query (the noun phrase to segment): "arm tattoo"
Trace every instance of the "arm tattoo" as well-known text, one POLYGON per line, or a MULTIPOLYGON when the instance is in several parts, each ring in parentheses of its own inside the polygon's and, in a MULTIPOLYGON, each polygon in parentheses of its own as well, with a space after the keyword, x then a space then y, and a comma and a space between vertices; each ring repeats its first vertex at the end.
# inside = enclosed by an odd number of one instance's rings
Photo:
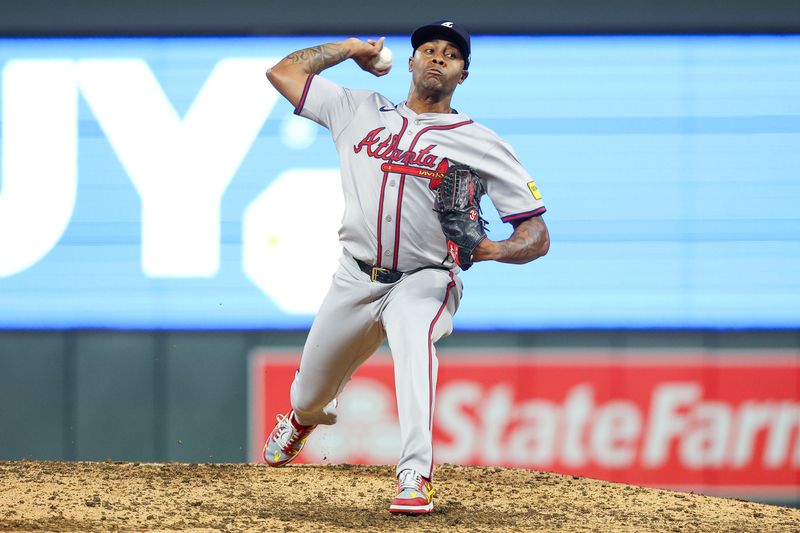
POLYGON ((500 248, 500 261, 503 262, 519 264, 526 263, 546 254, 549 247, 549 237, 544 226, 540 225, 533 219, 528 219, 517 226, 515 230, 509 239, 497 243, 500 248))
POLYGON ((347 51, 342 49, 340 43, 330 43, 300 50, 288 55, 284 60, 290 63, 296 64, 302 67, 309 74, 316 74, 347 59, 347 51))

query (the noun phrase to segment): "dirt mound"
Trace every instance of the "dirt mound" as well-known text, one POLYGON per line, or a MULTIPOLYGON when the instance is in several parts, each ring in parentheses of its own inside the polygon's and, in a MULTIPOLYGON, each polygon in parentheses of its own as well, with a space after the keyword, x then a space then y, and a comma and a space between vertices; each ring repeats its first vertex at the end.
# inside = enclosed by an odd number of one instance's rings
POLYGON ((437 469, 434 514, 421 517, 392 516, 387 508, 395 487, 393 467, 341 466, 288 466, 279 470, 255 465, 25 462, 0 462, 0 531, 110 531, 114 530, 277 531, 438 531, 459 532, 521 531, 570 532, 574 531, 681 532, 800 531, 800 510, 733 500, 657 490, 537 471, 443 465, 437 469))

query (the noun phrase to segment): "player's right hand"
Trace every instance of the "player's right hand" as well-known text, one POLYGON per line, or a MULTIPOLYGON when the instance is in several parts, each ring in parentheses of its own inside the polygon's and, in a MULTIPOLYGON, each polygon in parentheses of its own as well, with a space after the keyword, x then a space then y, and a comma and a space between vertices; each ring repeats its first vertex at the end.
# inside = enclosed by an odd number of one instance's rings
POLYGON ((352 47, 350 56, 359 66, 363 70, 371 73, 376 76, 384 76, 390 72, 391 66, 383 70, 379 70, 374 67, 373 63, 383 47, 385 37, 382 37, 376 41, 369 38, 366 42, 356 38, 351 38, 351 45, 352 47))

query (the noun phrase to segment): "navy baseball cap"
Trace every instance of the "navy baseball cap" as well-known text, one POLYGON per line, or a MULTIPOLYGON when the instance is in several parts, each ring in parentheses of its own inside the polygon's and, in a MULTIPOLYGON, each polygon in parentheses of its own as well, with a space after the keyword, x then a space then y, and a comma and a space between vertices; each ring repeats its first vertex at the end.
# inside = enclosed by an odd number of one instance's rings
POLYGON ((420 27, 415 30, 411 37, 412 48, 415 50, 422 44, 435 39, 443 39, 453 43, 458 47, 462 54, 464 59, 464 70, 468 69, 471 57, 470 36, 466 30, 451 21, 445 20, 441 20, 420 27))

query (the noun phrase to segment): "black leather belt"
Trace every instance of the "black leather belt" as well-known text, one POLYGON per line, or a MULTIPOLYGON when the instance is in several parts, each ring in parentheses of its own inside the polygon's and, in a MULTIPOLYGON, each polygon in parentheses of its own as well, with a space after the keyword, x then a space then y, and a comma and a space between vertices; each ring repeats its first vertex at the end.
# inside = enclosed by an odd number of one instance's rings
POLYGON ((359 267, 362 271, 370 276, 371 281, 383 283, 394 283, 398 281, 406 274, 411 274, 427 268, 436 268, 444 270, 450 270, 443 267, 437 267, 433 266, 429 267, 421 267, 405 272, 374 266, 360 260, 354 258, 359 267))

